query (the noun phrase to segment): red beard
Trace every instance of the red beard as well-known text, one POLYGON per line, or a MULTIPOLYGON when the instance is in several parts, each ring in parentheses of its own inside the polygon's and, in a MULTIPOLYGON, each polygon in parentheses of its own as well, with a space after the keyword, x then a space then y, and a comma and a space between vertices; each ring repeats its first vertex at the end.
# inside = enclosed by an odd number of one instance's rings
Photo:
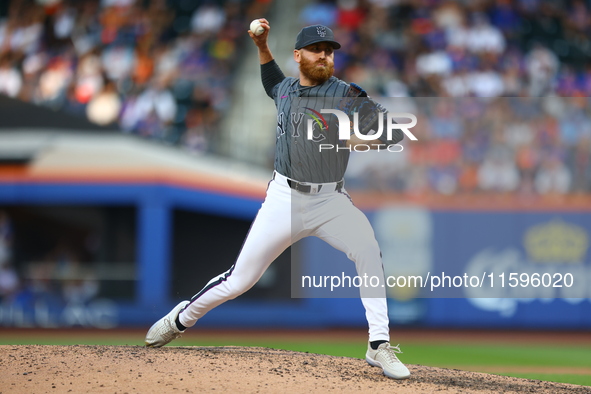
POLYGON ((300 71, 304 76, 316 84, 321 84, 328 80, 332 76, 334 72, 334 64, 332 64, 327 60, 317 62, 313 62, 303 57, 302 57, 299 65, 300 71), (326 67, 318 67, 317 64, 320 63, 324 63, 326 67))

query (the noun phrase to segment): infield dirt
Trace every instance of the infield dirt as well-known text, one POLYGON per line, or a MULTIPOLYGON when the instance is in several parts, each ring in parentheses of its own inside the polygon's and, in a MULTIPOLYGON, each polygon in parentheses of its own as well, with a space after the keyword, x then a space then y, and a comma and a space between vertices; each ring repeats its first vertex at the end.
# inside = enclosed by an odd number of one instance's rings
POLYGON ((426 393, 444 392, 453 393, 591 393, 591 387, 546 382, 449 369, 409 365, 412 375, 408 380, 398 381, 386 378, 379 369, 369 366, 364 360, 256 347, 168 347, 153 349, 137 346, 101 346, 79 345, 66 346, 46 345, 2 345, 0 349, 0 393, 167 393, 171 392, 286 393, 334 392, 353 393, 373 392, 426 393))

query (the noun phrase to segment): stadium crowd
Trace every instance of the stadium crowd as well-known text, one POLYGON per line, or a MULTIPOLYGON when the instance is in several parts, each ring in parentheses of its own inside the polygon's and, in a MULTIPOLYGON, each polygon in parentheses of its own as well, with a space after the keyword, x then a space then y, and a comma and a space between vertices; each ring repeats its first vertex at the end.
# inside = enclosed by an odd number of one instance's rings
POLYGON ((192 151, 216 151, 209 144, 214 138, 219 117, 229 106, 233 72, 240 54, 240 44, 251 13, 264 12, 268 0, 229 1, 141 0, 15 0, 2 3, 8 5, 3 19, 0 11, 0 93, 16 98, 87 117, 93 122, 104 125, 115 125, 127 132, 185 147, 192 151))
MULTIPOLYGON (((360 84, 374 97, 407 97, 419 111, 424 97, 437 97, 441 103, 430 105, 430 110, 420 111, 422 127, 419 144, 405 143, 408 154, 385 168, 377 168, 381 160, 353 159, 350 185, 411 193, 431 192, 449 194, 458 192, 553 193, 589 192, 591 188, 591 115, 588 98, 591 92, 591 8, 589 0, 316 0, 305 5, 299 18, 302 25, 321 23, 332 27, 344 49, 335 52, 336 76, 360 84), (471 108, 483 118, 472 124, 466 111, 471 108), (457 100, 468 97, 469 101, 459 105, 457 100), (521 99, 517 104, 508 97, 521 99)), ((0 20, 0 93, 84 116, 99 124, 117 124, 123 131, 181 146, 193 152, 215 152, 220 117, 231 105, 233 74, 239 61, 249 19, 264 14, 272 0, 206 0, 197 2, 181 0, 28 0, 7 2, 6 17, 0 20)))
POLYGON ((384 158, 354 156, 350 167, 351 181, 348 186, 416 193, 492 192, 537 195, 591 192, 591 114, 588 97, 591 93, 591 11, 590 2, 579 0, 485 0, 463 1, 415 0, 318 0, 306 5, 300 16, 303 25, 320 23, 335 27, 335 33, 343 44, 343 49, 335 52, 336 76, 360 84, 374 97, 409 97, 415 113, 420 114, 419 143, 405 142, 408 154, 387 162, 384 158), (427 96, 438 100, 424 100, 427 96))

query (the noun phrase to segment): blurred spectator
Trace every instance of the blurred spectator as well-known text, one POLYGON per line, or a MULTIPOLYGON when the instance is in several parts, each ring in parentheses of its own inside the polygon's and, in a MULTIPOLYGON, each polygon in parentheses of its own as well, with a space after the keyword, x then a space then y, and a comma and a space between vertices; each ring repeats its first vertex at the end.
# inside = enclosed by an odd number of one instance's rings
POLYGON ((136 118, 139 121, 132 127, 141 135, 151 137, 164 137, 164 132, 166 131, 176 115, 177 105, 174 97, 166 85, 164 81, 160 81, 159 83, 145 90, 139 94, 131 110, 136 112, 136 118))
POLYGON ((419 75, 422 76, 427 77, 431 75, 438 75, 445 76, 451 73, 452 69, 452 62, 447 52, 442 50, 431 52, 427 51, 417 56, 416 63, 416 68, 419 75))
POLYGON ((446 96, 455 97, 465 97, 471 95, 470 82, 471 82, 470 77, 465 70, 460 69, 452 73, 450 77, 444 79, 442 86, 444 92, 446 96))
POLYGON ((103 50, 101 57, 102 67, 108 79, 115 81, 121 80, 128 77, 132 74, 133 68, 135 61, 135 53, 133 48, 128 45, 111 45, 103 50))
POLYGON ((439 139, 449 139, 458 140, 462 135, 462 124, 461 119, 457 115, 454 101, 450 100, 438 100, 435 104, 434 112, 430 119, 430 127, 433 136, 439 139))
POLYGON ((9 55, 5 55, 2 57, 0 57, 0 93, 12 97, 16 97, 19 93, 23 84, 22 76, 18 69, 14 66, 10 59, 9 55))
POLYGON ((516 40, 518 35, 522 29, 523 23, 522 17, 519 13, 514 1, 510 0, 496 0, 491 6, 489 13, 491 23, 499 29, 508 40, 516 40))
POLYGON ((11 265, 12 251, 12 226, 8 214, 4 211, 0 209, 0 301, 15 295, 20 285, 20 281, 16 271, 11 265))
POLYGON ((207 151, 208 147, 207 133, 204 118, 204 112, 198 109, 192 109, 187 116, 187 125, 188 129, 183 138, 182 145, 187 151, 193 154, 201 154, 207 151))
POLYGON ((0 209, 0 265, 4 264, 9 262, 12 256, 12 225, 7 213, 0 209))
POLYGON ((535 187, 537 192, 541 194, 564 194, 569 192, 572 180, 572 177, 567 168, 559 158, 555 156, 551 156, 542 160, 541 166, 535 177, 535 187))
POLYGON ((88 52, 80 58, 76 71, 77 77, 74 87, 75 100, 79 103, 86 104, 103 89, 104 83, 102 66, 98 56, 92 52, 88 52))
POLYGON ((510 192, 516 190, 519 184, 519 176, 516 165, 507 155, 500 151, 495 151, 488 155, 478 170, 478 179, 480 188, 485 191, 510 192))
POLYGON ((458 184, 459 190, 465 193, 472 193, 478 190, 479 183, 478 174, 478 170, 477 166, 471 163, 465 163, 459 166, 458 184))
POLYGON ((115 84, 111 82, 106 85, 103 91, 94 96, 88 105, 86 111, 88 119, 95 123, 102 125, 107 125, 115 123, 119 116, 122 104, 116 90, 115 84))
POLYGON ((481 70, 473 73, 468 77, 468 91, 477 97, 495 97, 502 96, 504 92, 504 85, 503 80, 498 72, 493 69, 489 64, 481 70))
POLYGON ((337 0, 338 7, 337 12, 337 21, 338 25, 346 29, 353 30, 358 30, 362 24, 365 17, 365 13, 363 8, 358 0, 337 0))
POLYGON ((72 68, 72 60, 66 55, 55 57, 49 61, 46 69, 40 74, 39 82, 34 99, 36 102, 44 104, 56 109, 60 108, 64 104, 67 92, 67 88, 73 77, 72 68))
POLYGON ((431 189, 441 194, 448 195, 452 195, 457 191, 459 182, 459 175, 460 177, 459 168, 455 165, 449 165, 447 166, 431 166, 429 173, 429 181, 431 185, 431 189))
POLYGON ((19 289, 20 285, 20 280, 16 271, 9 262, 0 263, 0 301, 4 300, 9 299, 15 295, 19 289))
POLYGON ((321 24, 327 26, 334 26, 337 16, 337 8, 332 0, 322 0, 315 2, 311 2, 306 5, 301 12, 300 17, 302 25, 308 25, 321 24))
POLYGON ((471 15, 473 16, 472 27, 467 31, 466 44, 467 49, 473 52, 478 53, 486 52, 496 54, 501 54, 505 49, 505 38, 498 28, 490 24, 486 15, 481 13, 475 13, 471 15))
POLYGON ((525 59, 527 74, 529 81, 528 94, 533 97, 541 96, 547 94, 551 91, 556 74, 558 70, 559 63, 557 57, 549 50, 537 43, 532 50, 527 54, 525 59))
POLYGON ((591 192, 591 138, 586 138, 573 148, 567 160, 568 166, 572 175, 573 191, 579 193, 587 193, 591 192))
POLYGON ((218 4, 207 3, 195 10, 191 23, 193 32, 198 34, 211 33, 217 33, 223 26, 225 22, 225 14, 218 4))

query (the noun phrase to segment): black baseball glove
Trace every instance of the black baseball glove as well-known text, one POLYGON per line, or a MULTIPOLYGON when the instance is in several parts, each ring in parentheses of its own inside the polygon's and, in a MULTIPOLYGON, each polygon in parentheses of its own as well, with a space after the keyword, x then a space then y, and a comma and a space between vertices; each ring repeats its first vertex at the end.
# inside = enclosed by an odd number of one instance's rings
MULTIPOLYGON (((350 83, 350 86, 346 96, 341 99, 336 108, 349 116, 352 126, 355 112, 358 114, 358 129, 360 133, 366 135, 372 130, 377 130, 378 124, 378 117, 380 112, 384 113, 383 118, 385 117, 386 109, 381 105, 368 96, 367 92, 358 85, 354 83, 350 83)), ((353 132, 353 128, 351 128, 351 135, 353 132)))

